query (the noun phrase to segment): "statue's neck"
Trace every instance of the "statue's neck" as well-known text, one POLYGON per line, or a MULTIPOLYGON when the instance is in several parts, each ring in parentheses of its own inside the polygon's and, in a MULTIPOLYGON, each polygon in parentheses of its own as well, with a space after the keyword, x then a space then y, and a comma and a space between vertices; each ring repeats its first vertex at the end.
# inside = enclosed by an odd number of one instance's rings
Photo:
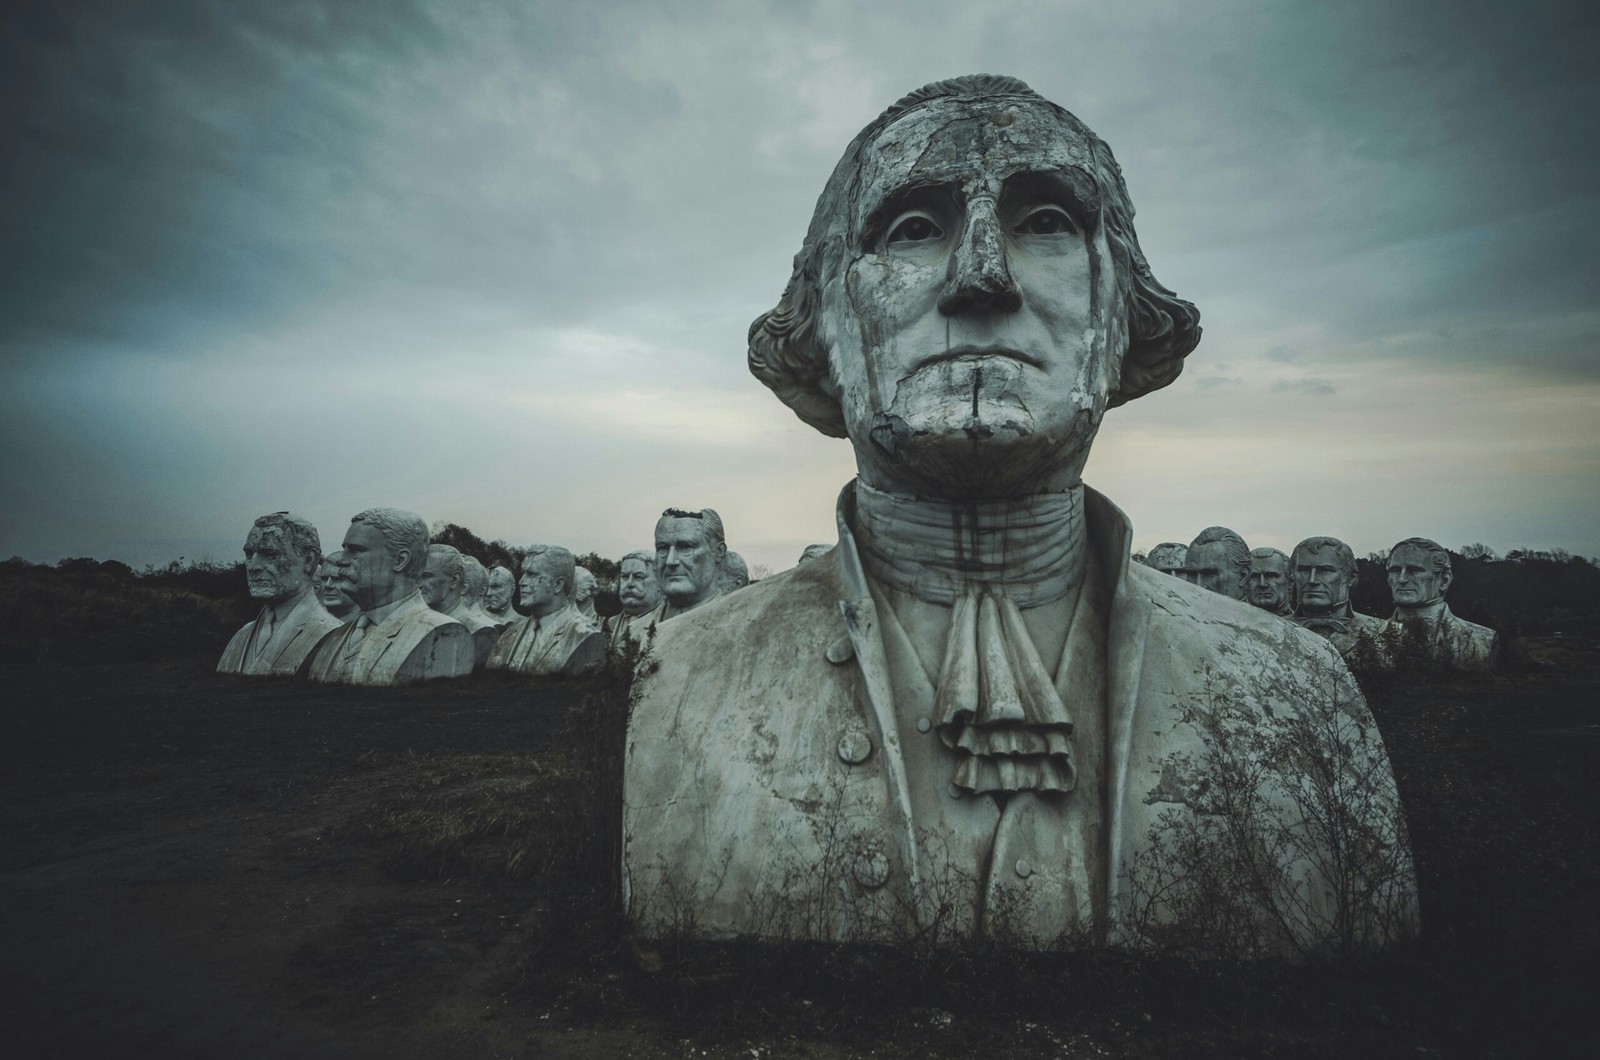
POLYGON ((1395 617, 1407 621, 1420 621, 1430 627, 1437 623, 1445 609, 1445 599, 1440 597, 1415 607, 1407 607, 1396 604, 1395 617))
POLYGON ((1323 619, 1346 619, 1351 615, 1352 611, 1348 595, 1345 598, 1334 604, 1327 606, 1322 606, 1304 603, 1300 607, 1297 613, 1300 617, 1307 617, 1323 619))
POLYGON ((310 586, 304 586, 289 595, 268 601, 266 607, 272 614, 275 621, 280 621, 288 616, 306 593, 310 591, 310 586))
POLYGON ((1084 572, 1085 538, 1082 483, 1060 492, 1039 493, 1002 501, 973 502, 932 499, 879 490, 857 480, 854 529, 864 568, 876 578, 929 603, 950 604, 972 589, 1002 592, 1024 609, 1062 599, 1080 583, 1084 572))

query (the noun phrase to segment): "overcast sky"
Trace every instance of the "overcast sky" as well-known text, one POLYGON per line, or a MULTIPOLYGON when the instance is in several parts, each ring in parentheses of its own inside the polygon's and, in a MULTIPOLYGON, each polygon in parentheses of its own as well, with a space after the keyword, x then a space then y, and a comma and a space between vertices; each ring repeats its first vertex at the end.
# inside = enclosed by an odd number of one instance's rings
POLYGON ((964 72, 1012 73, 1077 114, 1111 144, 1127 176, 1142 245, 1159 280, 1199 306, 1206 335, 1175 385, 1108 414, 1085 477, 1131 515, 1139 548, 1225 523, 1256 546, 1333 533, 1364 553, 1409 536, 1600 553, 1600 46, 1590 4, 1437 2, 788 2, 242 2, 46 3, 0 18, 0 557, 234 558, 255 515, 288 508, 315 520, 330 548, 358 509, 392 504, 520 545, 540 540, 613 556, 646 544, 665 506, 717 507, 734 548, 777 571, 808 542, 831 540, 833 498, 854 471, 850 447, 801 425, 744 367, 747 324, 776 302, 826 176, 855 132, 906 90, 964 72))

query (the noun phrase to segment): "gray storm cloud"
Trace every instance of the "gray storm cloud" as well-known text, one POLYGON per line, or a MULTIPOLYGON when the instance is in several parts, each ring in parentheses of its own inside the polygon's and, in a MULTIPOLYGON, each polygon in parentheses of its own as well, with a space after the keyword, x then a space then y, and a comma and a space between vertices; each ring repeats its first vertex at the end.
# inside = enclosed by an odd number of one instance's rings
POLYGON ((1012 73, 1079 114, 1113 145, 1129 179, 1143 244, 1160 278, 1202 308, 1207 336, 1178 384, 1109 416, 1088 475, 1129 507, 1140 541, 1175 538, 1214 521, 1297 540, 1338 520, 1366 548, 1411 534, 1600 551, 1600 334, 1596 34, 1582 4, 1250 4, 766 3, 637 4, 169 3, 30 4, 0 26, 0 448, 0 555, 117 554, 144 562, 209 541, 222 553, 261 510, 306 509, 335 538, 351 511, 396 503, 509 540, 557 540, 618 555, 639 544, 665 505, 716 506, 751 561, 781 567, 830 530, 832 496, 850 473, 849 448, 810 435, 744 373, 744 326, 778 297, 822 182, 850 135, 906 89, 975 69, 1012 73), (1419 488, 1393 454, 1409 445, 1455 467, 1448 496, 1419 488), (1345 492, 1290 493, 1310 460, 1345 492), (1238 460, 1193 462, 1195 441, 1238 460), (1354 489, 1373 509, 1349 522, 1354 489))

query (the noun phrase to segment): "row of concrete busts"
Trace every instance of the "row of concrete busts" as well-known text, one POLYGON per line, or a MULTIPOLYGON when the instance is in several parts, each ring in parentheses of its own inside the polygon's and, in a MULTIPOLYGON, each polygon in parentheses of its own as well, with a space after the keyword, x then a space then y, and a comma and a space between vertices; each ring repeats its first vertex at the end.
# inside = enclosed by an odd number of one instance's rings
POLYGON ((1498 639, 1494 631, 1454 616, 1445 600, 1453 574, 1449 550, 1429 539, 1414 537, 1398 542, 1389 553, 1386 572, 1395 610, 1386 620, 1353 611, 1349 595, 1357 583, 1358 569, 1352 548, 1334 537, 1314 536, 1299 542, 1289 555, 1273 547, 1250 548, 1238 534, 1223 526, 1205 528, 1189 545, 1168 541, 1152 548, 1144 561, 1146 565, 1296 622, 1328 638, 1348 660, 1359 654, 1367 665, 1394 664, 1406 649, 1439 666, 1465 670, 1492 670, 1498 654, 1498 639))
POLYGON ((450 546, 429 543, 426 523, 418 514, 382 507, 356 514, 340 548, 324 555, 316 527, 287 511, 259 517, 248 533, 244 548, 247 584, 263 611, 232 638, 217 668, 222 672, 256 675, 296 675, 334 683, 389 684, 462 675, 476 669, 503 669, 538 675, 582 673, 603 661, 607 645, 646 635, 655 623, 749 584, 743 557, 726 549, 720 517, 711 508, 693 512, 669 509, 657 524, 657 549, 634 551, 623 559, 616 589, 623 613, 603 620, 593 606, 599 582, 565 547, 532 545, 515 574, 499 564, 492 568, 450 546))

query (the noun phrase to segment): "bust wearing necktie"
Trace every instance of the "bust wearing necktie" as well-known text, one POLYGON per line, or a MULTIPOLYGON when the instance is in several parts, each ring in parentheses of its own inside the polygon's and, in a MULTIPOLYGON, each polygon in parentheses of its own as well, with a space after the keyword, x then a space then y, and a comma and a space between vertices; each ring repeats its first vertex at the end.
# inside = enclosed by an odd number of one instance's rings
POLYGON ((505 669, 536 676, 572 676, 595 668, 604 661, 606 641, 598 626, 579 610, 574 600, 576 564, 572 552, 559 546, 532 545, 523 560, 519 585, 520 603, 530 614, 508 626, 500 635, 486 663, 486 669, 505 669))
POLYGON ((353 517, 339 554, 346 592, 361 610, 358 617, 326 636, 311 660, 308 676, 313 681, 367 685, 392 685, 470 674, 474 660, 473 636, 458 620, 428 608, 418 587, 428 556, 428 525, 417 514, 395 508, 374 508, 353 517))
POLYGON ((244 548, 246 574, 251 596, 264 602, 261 613, 232 637, 218 665, 217 672, 258 676, 292 676, 298 674, 316 645, 340 622, 325 610, 314 591, 313 576, 322 561, 318 532, 309 521, 285 511, 259 517, 249 532, 244 548))
MULTIPOLYGON (((900 100, 854 139, 826 185, 782 300, 749 329, 749 367, 807 424, 853 445, 859 473, 837 500, 838 546, 830 553, 661 625, 630 716, 625 770, 623 872, 626 910, 641 932, 879 942, 985 934, 1011 945, 1142 944, 1188 915, 1180 894, 1149 903, 1148 865, 1163 831, 1205 825, 1209 739, 1231 727, 1266 733, 1314 715, 1370 723, 1364 702, 1339 657, 1319 638, 1244 604, 1129 561, 1130 524, 1114 504, 1082 483, 1081 473, 1106 410, 1172 383, 1200 336, 1197 311, 1156 282, 1138 246, 1125 185, 1107 146, 1074 117, 1013 79, 981 75, 933 84, 900 100)), ((1334 852, 1309 839, 1270 865, 1284 893, 1250 910, 1272 952, 1300 953, 1351 927, 1334 852)), ((1376 789, 1363 826, 1393 850, 1388 912, 1410 917, 1410 866, 1387 760, 1374 729, 1357 725, 1350 751, 1376 789)), ((1258 798, 1293 835, 1307 830, 1293 803, 1301 776, 1266 776, 1258 798)), ((1360 912, 1354 931, 1382 942, 1396 926, 1360 912)))

